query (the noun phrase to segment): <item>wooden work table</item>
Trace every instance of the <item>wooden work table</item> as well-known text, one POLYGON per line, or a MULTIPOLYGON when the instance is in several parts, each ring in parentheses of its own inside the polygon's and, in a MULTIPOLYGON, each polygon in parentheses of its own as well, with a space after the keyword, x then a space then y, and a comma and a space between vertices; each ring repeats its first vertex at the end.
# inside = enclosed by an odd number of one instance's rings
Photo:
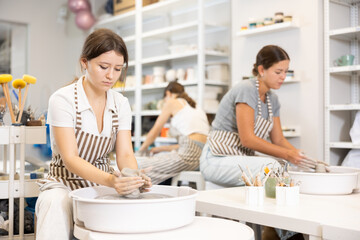
POLYGON ((285 229, 302 233, 309 235, 309 239, 313 240, 318 239, 360 239, 360 193, 355 193, 348 195, 312 195, 300 194, 300 200, 298 205, 294 206, 280 206, 276 205, 276 199, 265 198, 263 206, 250 206, 245 203, 245 187, 236 187, 234 188, 227 188, 215 190, 199 191, 197 198, 196 207, 197 212, 209 214, 243 221, 278 228, 285 229))

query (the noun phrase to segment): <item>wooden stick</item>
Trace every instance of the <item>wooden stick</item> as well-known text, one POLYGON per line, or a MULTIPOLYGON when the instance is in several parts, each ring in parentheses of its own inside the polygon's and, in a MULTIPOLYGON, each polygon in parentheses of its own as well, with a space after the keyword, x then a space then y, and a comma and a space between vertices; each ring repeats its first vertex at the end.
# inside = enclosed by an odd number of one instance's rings
POLYGON ((24 107, 26 100, 27 95, 29 87, 30 84, 28 82, 26 85, 24 96, 24 98, 21 105, 19 104, 20 111, 18 119, 18 124, 21 120, 22 116, 24 107))
MULTIPOLYGON (((20 111, 21 101, 21 88, 19 88, 18 91, 18 105, 20 111)), ((19 118, 20 114, 20 113, 19 111, 17 123, 19 123, 21 119, 19 118)))
POLYGON ((3 83, 0 85, 2 85, 5 97, 9 110, 12 123, 15 123, 16 122, 12 107, 12 105, 11 101, 8 87, 7 83, 3 83))

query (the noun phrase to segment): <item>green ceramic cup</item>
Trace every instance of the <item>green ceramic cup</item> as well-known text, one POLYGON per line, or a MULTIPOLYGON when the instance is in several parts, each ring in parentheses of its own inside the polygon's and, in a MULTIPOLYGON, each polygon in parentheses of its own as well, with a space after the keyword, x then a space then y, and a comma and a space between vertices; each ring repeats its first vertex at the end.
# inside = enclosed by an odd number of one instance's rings
POLYGON ((265 193, 266 197, 271 198, 276 198, 276 191, 277 179, 274 177, 270 177, 266 180, 265 185, 265 193))

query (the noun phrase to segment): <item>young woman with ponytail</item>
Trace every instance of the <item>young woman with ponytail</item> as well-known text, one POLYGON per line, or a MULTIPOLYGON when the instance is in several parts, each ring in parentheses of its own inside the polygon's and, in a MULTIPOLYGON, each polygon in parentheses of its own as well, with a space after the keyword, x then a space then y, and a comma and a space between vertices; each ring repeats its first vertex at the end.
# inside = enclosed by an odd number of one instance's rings
POLYGON ((160 114, 153 127, 149 132, 137 155, 143 155, 159 135, 165 124, 170 118, 170 135, 178 138, 178 144, 151 148, 150 153, 156 155, 149 157, 136 159, 140 168, 152 167, 152 170, 147 174, 152 180, 152 184, 157 184, 175 176, 182 171, 190 171, 199 168, 199 159, 209 131, 209 124, 205 112, 200 109, 196 108, 196 104, 194 100, 186 94, 182 85, 176 82, 170 82, 164 92, 164 104, 160 114), (161 152, 166 152, 168 153, 156 154, 161 152))
POLYGON ((280 120, 280 104, 277 95, 272 91, 280 88, 285 79, 289 67, 290 59, 287 53, 281 47, 273 45, 267 45, 260 50, 257 55, 253 70, 254 79, 242 81, 227 92, 220 102, 219 109, 212 124, 212 129, 209 135, 207 143, 204 148, 200 161, 200 170, 206 180, 225 186, 240 186, 246 184, 238 178, 241 174, 238 166, 240 165, 243 169, 249 168, 254 176, 261 171, 262 166, 272 164, 279 166, 277 159, 283 159, 297 165, 302 165, 306 160, 301 151, 290 144, 283 135, 280 120), (258 153, 266 154, 261 156, 258 153))

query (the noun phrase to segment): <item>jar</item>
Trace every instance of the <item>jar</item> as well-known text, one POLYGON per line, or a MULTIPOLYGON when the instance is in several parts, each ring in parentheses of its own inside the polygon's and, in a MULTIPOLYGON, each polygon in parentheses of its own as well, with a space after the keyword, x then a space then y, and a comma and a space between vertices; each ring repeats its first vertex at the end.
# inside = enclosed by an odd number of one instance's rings
POLYGON ((283 20, 285 21, 283 22, 291 22, 292 20, 292 16, 284 16, 283 20))
POLYGON ((274 23, 275 22, 276 23, 280 23, 284 21, 284 16, 283 12, 279 12, 275 13, 274 23))
POLYGON ((276 192, 277 178, 275 177, 270 177, 266 180, 265 185, 265 193, 266 197, 271 198, 275 198, 276 196, 276 192))
POLYGON ((269 17, 268 18, 264 18, 264 25, 266 26, 271 25, 275 22, 273 22, 273 18, 269 17))
POLYGON ((252 18, 251 17, 248 21, 249 29, 252 29, 256 28, 256 20, 252 18))
POLYGON ((263 27, 264 25, 264 23, 262 22, 257 22, 256 24, 256 28, 263 27))
POLYGON ((288 70, 286 76, 293 77, 294 77, 294 71, 292 70, 288 70))
POLYGON ((246 26, 241 26, 241 32, 243 30, 247 30, 249 28, 246 26))

